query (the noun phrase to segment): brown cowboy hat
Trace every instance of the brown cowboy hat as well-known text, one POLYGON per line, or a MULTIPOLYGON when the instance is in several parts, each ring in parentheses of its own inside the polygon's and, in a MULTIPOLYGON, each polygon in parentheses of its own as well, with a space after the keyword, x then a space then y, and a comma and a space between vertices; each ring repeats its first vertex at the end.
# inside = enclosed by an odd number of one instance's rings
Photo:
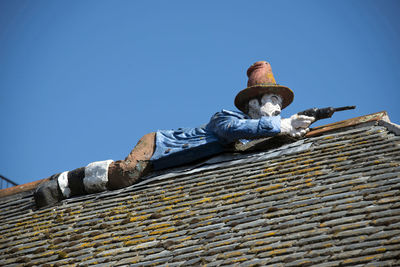
POLYGON ((248 81, 247 88, 239 92, 235 98, 235 106, 243 112, 246 112, 246 107, 248 103, 251 99, 257 98, 267 93, 279 95, 282 99, 282 110, 286 107, 292 102, 294 98, 294 94, 292 90, 287 87, 277 84, 276 83, 272 71, 271 66, 268 62, 264 61, 259 61, 250 66, 247 71, 248 81))

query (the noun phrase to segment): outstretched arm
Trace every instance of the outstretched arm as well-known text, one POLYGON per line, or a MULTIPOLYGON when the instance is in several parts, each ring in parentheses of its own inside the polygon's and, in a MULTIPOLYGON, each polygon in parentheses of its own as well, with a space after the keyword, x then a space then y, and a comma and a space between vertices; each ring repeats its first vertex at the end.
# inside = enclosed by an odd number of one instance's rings
POLYGON ((280 133, 280 124, 281 120, 280 116, 262 117, 259 119, 241 119, 234 116, 227 116, 222 113, 216 113, 212 118, 210 122, 207 126, 207 129, 212 131, 221 140, 226 143, 233 142, 240 139, 253 139, 263 137, 273 136, 280 133))

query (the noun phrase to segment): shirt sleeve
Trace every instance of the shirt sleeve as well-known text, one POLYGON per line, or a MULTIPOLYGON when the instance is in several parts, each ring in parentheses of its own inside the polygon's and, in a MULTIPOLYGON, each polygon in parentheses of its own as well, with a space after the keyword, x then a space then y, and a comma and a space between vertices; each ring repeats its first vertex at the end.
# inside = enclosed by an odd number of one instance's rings
POLYGON ((259 119, 241 119, 234 116, 224 115, 226 114, 217 113, 211 118, 210 122, 207 126, 208 130, 211 130, 222 142, 228 143, 233 142, 239 139, 253 139, 257 138, 273 136, 280 133, 280 126, 281 116, 272 116, 270 117, 264 116, 259 119))

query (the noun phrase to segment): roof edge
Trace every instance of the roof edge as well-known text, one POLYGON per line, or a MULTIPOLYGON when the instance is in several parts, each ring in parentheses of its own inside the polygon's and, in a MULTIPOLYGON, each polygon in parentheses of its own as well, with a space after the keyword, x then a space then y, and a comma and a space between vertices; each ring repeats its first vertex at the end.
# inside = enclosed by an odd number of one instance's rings
POLYGON ((357 125, 368 122, 378 121, 382 121, 386 122, 390 124, 391 123, 388 115, 386 111, 382 111, 367 115, 366 115, 337 122, 320 126, 311 129, 311 131, 306 134, 306 137, 312 137, 316 136, 321 135, 324 133, 340 129, 357 125))
POLYGON ((44 178, 46 179, 43 179, 32 182, 19 185, 3 189, 0 190, 0 198, 2 198, 13 195, 23 192, 33 190, 41 183, 45 181, 49 180, 49 178, 44 178))

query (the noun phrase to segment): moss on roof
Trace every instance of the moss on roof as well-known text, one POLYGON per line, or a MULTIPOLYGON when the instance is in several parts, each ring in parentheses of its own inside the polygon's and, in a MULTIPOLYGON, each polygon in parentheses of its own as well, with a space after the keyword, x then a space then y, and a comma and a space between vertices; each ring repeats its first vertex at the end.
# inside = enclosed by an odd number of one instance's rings
POLYGON ((0 200, 0 265, 18 265, 27 266, 48 264, 49 266, 102 264, 109 265, 201 265, 214 266, 240 264, 244 265, 329 266, 368 264, 380 266, 399 264, 400 246, 400 137, 388 132, 385 127, 368 124, 364 124, 352 129, 347 128, 320 136, 304 139, 287 147, 246 155, 245 159, 219 162, 192 171, 153 177, 143 183, 125 189, 68 199, 51 208, 36 210, 31 195, 27 194, 17 197, 0 200))

